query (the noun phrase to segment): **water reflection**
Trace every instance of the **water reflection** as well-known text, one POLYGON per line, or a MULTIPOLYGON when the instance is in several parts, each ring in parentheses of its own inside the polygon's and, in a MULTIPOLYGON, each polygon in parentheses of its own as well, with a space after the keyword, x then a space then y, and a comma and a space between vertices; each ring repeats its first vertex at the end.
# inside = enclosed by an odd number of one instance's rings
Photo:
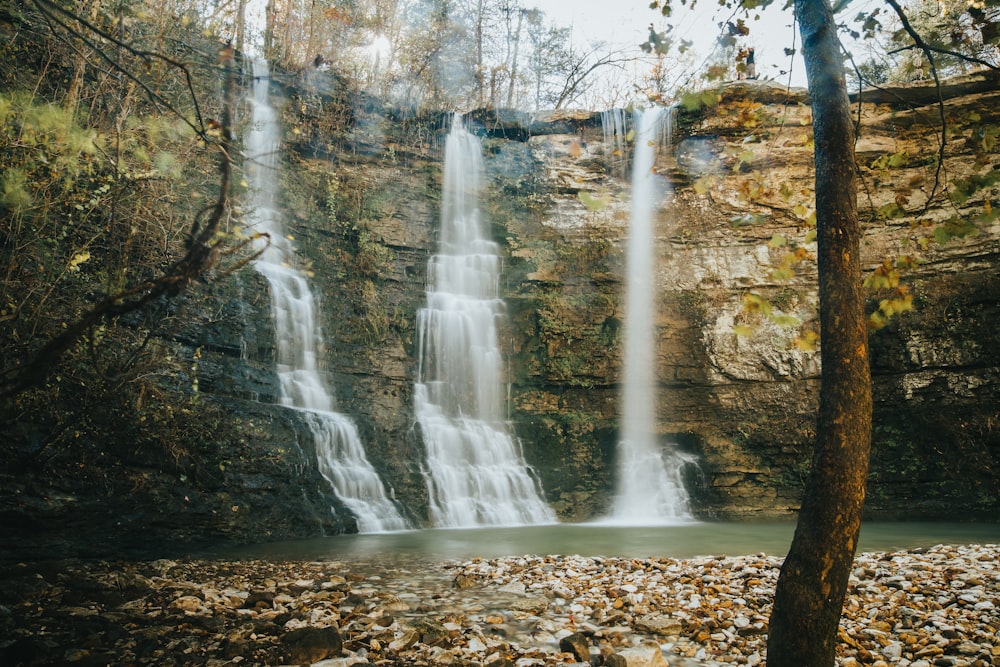
MULTIPOLYGON (((794 533, 794 522, 784 522, 696 522, 672 526, 646 527, 617 527, 589 524, 561 524, 507 528, 433 529, 378 534, 348 535, 259 545, 210 554, 215 557, 278 560, 322 560, 337 559, 360 560, 397 555, 420 560, 445 560, 526 555, 570 555, 637 558, 656 557, 688 558, 699 556, 733 556, 760 553, 784 555, 794 533)), ((898 523, 879 522, 863 524, 859 551, 894 551, 945 544, 1000 543, 1000 524, 963 524, 912 522, 898 523)))

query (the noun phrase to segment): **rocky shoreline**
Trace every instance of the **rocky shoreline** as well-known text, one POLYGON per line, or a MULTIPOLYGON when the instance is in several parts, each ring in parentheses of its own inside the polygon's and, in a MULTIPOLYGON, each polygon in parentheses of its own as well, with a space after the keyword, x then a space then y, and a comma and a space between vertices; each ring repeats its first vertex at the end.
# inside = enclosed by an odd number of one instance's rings
MULTIPOLYGON (((0 665, 305 665, 341 667, 352 665, 485 665, 491 667, 594 665, 641 667, 691 665, 764 665, 768 614, 781 558, 761 555, 681 559, 532 556, 429 563, 416 557, 379 555, 365 561, 281 562, 222 560, 160 560, 144 562, 70 561, 7 564, 0 568, 0 665)), ((838 662, 840 666, 983 667, 1000 665, 1000 544, 861 553, 855 563, 842 626, 838 662)))

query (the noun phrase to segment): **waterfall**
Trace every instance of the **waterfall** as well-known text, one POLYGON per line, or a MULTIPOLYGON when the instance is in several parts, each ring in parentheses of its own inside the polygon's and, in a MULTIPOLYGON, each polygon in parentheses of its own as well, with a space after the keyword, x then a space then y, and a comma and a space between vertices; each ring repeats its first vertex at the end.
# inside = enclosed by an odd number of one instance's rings
POLYGON ((251 124, 246 136, 246 174, 253 198, 248 221, 254 231, 269 238, 269 244, 254 264, 255 269, 266 278, 270 286, 277 352, 277 371, 280 383, 282 405, 302 411, 315 439, 319 470, 330 484, 333 492, 355 517, 359 532, 382 532, 409 528, 367 457, 354 423, 346 416, 336 413, 334 397, 320 368, 322 338, 315 314, 315 301, 305 276, 297 269, 294 246, 283 230, 277 204, 280 131, 276 112, 268 100, 269 77, 267 62, 255 57, 251 124))
POLYGON ((439 253, 432 257, 428 266, 427 306, 417 312, 418 366, 414 397, 415 412, 427 450, 425 475, 430 501, 430 518, 437 527, 465 527, 533 524, 555 522, 555 515, 542 499, 540 488, 503 413, 503 362, 498 342, 497 320, 503 316, 504 304, 498 295, 499 259, 496 243, 490 241, 477 204, 482 166, 480 141, 463 127, 461 116, 456 115, 446 141, 439 253))
POLYGON ((626 287, 620 433, 617 487, 610 519, 615 524, 656 525, 689 520, 688 495, 683 485, 682 468, 694 460, 688 455, 678 452, 673 444, 661 445, 657 435, 657 364, 655 229, 655 212, 666 185, 653 173, 656 153, 665 131, 669 137, 671 117, 662 107, 636 111, 632 177, 632 212, 627 248, 627 283, 626 287))
POLYGON ((618 177, 624 178, 627 164, 626 153, 627 121, 626 110, 619 108, 603 111, 601 115, 602 121, 603 143, 606 163, 611 174, 618 177))

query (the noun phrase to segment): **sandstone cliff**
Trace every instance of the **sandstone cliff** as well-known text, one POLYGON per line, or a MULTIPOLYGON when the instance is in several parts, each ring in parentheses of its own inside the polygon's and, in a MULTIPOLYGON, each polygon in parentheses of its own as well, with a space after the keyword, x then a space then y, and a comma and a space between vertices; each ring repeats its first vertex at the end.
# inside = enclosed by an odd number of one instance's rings
MULTIPOLYGON (((671 152, 662 151, 657 169, 672 186, 658 217, 660 434, 702 461, 689 478, 700 516, 781 516, 793 511, 808 462, 818 395, 818 353, 797 345, 815 317, 815 264, 810 261, 811 125, 807 94, 755 82, 724 87, 717 103, 679 111, 671 152), (775 313, 796 318, 764 317, 746 308, 747 293, 764 298, 775 313), (785 272, 790 248, 804 255, 785 272)), ((998 167, 986 141, 997 124, 996 93, 974 89, 979 80, 949 89, 943 112, 951 122, 941 170, 936 167, 941 120, 934 102, 912 108, 900 94, 859 102, 858 166, 862 177, 861 210, 866 219, 865 262, 869 270, 904 256, 916 259, 902 276, 916 306, 871 335, 876 405, 869 513, 885 517, 989 516, 996 509, 998 440, 997 269, 1000 228, 987 210, 999 193, 993 180, 964 197, 943 195, 998 167), (977 221, 975 234, 940 233, 958 220, 977 221)), ((505 253, 503 288, 509 311, 506 331, 512 422, 553 506, 567 521, 589 518, 606 508, 613 486, 620 357, 621 295, 630 198, 621 158, 606 147, 599 113, 532 115, 502 111, 470 114, 484 140, 489 187, 482 202, 505 253)), ((303 127, 289 161, 286 193, 297 236, 314 263, 326 310, 331 359, 344 411, 358 418, 370 453, 419 520, 422 510, 421 445, 411 417, 415 311, 422 305, 427 257, 434 251, 443 119, 401 118, 375 104, 351 107, 349 127, 335 137, 321 132, 323 120, 345 105, 319 95, 294 98, 285 120, 303 127)), ((885 295, 872 291, 872 310, 885 295)))
MULTIPOLYGON (((688 479, 699 517, 782 517, 794 511, 809 459, 818 395, 818 357, 808 333, 815 316, 816 277, 809 238, 812 171, 809 109, 806 94, 757 82, 733 84, 678 112, 671 150, 662 150, 656 169, 670 189, 657 218, 660 436, 699 458, 688 479)), ((995 519, 1000 495, 1000 375, 997 352, 1000 347, 1000 228, 990 207, 1000 199, 996 150, 1000 93, 976 80, 947 87, 944 161, 938 160, 941 112, 928 91, 909 88, 867 96, 858 104, 860 205, 867 224, 863 259, 870 272, 904 257, 901 279, 914 306, 871 335, 876 406, 868 515, 904 518, 995 519)), ((19 421, 11 440, 17 452, 4 466, 0 524, 34 539, 21 544, 45 549, 67 540, 98 554, 123 534, 134 547, 279 539, 353 530, 316 470, 313 447, 295 412, 277 407, 267 283, 248 269, 172 304, 167 316, 186 323, 156 343, 166 362, 158 394, 132 397, 144 414, 110 414, 87 435, 105 439, 68 468, 75 449, 51 449, 53 423, 43 414, 19 421)), ((488 186, 481 203, 503 252, 502 291, 509 311, 502 334, 509 376, 510 419, 549 501, 564 521, 588 519, 606 510, 613 492, 629 189, 623 156, 606 145, 599 113, 527 114, 503 111, 469 114, 483 140, 488 186)), ((427 261, 436 248, 445 116, 417 117, 347 92, 341 81, 290 82, 280 102, 287 132, 281 185, 286 227, 309 265, 327 339, 325 362, 342 411, 355 419, 371 459, 418 525, 426 519, 423 451, 412 408, 416 311, 423 306, 427 261)), ((892 291, 872 290, 871 310, 892 291)))

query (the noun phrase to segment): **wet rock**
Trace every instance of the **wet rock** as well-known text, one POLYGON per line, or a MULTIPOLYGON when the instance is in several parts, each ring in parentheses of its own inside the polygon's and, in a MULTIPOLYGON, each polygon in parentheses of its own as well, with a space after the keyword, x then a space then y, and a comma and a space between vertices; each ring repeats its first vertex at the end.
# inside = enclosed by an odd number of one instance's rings
POLYGON ((618 653, 614 653, 606 656, 604 663, 605 667, 629 667, 626 657, 618 653))
POLYGON ((285 656, 288 661, 296 664, 317 662, 329 658, 338 656, 342 652, 343 643, 339 632, 336 628, 328 627, 305 627, 287 632, 281 639, 283 645, 285 649, 285 656))
MULTIPOLYGON (((210 561, 179 562, 162 571, 154 564, 143 565, 150 589, 145 597, 112 607, 96 601, 114 599, 117 564, 94 562, 74 566, 70 575, 57 580, 29 567, 10 575, 0 592, 1 664, 87 664, 91 660, 114 666, 241 663, 247 667, 321 662, 325 667, 347 667, 353 664, 470 666, 475 665, 554 667, 568 664, 661 665, 664 660, 672 667, 720 667, 734 662, 754 667, 763 664, 767 616, 782 559, 760 555, 734 558, 654 559, 587 558, 554 556, 509 558, 398 568, 399 554, 385 561, 337 565, 353 580, 356 602, 325 587, 325 563, 217 563, 210 561), (549 601, 540 594, 556 579, 571 595, 549 601), (451 585, 458 573, 479 583, 465 590, 451 585), (254 593, 264 594, 259 606, 248 608, 242 603, 254 593), (511 603, 527 601, 547 603, 520 610, 511 603), (628 599, 618 610, 613 602, 628 599)), ((1000 546, 951 546, 894 554, 858 554, 845 606, 840 658, 843 667, 993 667, 1000 662, 996 616, 957 598, 976 589, 980 600, 1000 600, 1000 580, 994 572, 1000 546), (885 581, 902 577, 920 593, 907 593, 885 581)))
POLYGON ((389 643, 388 647, 390 651, 399 652, 404 651, 414 646, 421 639, 420 634, 417 630, 410 628, 405 631, 398 637, 389 643))
POLYGON ((682 622, 678 619, 665 614, 657 613, 650 613, 638 619, 634 622, 634 627, 638 630, 664 636, 674 636, 679 635, 683 629, 682 622))
POLYGON ((587 637, 580 633, 573 633, 562 638, 559 642, 559 646, 560 650, 568 653, 572 653, 577 660, 585 662, 590 661, 590 643, 587 637))
POLYGON ((669 667, 669 664, 662 654, 661 648, 655 643, 649 642, 640 646, 628 648, 622 650, 617 654, 625 659, 625 664, 629 667, 669 667))

